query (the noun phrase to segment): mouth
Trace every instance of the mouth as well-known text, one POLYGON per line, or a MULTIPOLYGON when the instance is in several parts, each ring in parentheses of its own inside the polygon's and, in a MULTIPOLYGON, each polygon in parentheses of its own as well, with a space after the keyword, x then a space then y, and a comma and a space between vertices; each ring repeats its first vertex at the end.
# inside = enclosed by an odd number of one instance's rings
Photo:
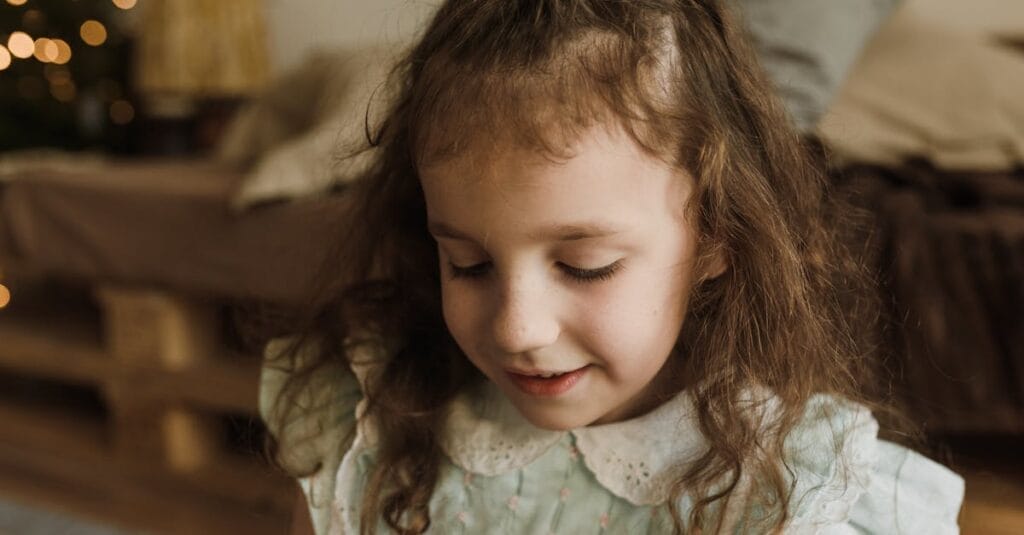
POLYGON ((508 373, 519 376, 528 377, 550 378, 570 373, 576 370, 560 371, 530 371, 512 370, 508 370, 508 373))
POLYGON ((564 394, 573 388, 586 373, 590 369, 590 364, 577 369, 566 371, 506 371, 507 375, 516 387, 527 394, 542 397, 554 397, 564 394))

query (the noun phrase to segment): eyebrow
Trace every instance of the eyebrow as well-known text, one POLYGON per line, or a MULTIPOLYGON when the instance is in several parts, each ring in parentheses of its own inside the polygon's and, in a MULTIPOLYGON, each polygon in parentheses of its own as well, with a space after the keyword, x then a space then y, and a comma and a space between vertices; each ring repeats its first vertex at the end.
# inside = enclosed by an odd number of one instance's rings
MULTIPOLYGON (((530 239, 546 239, 556 241, 574 241, 612 236, 623 232, 623 230, 600 223, 583 222, 555 225, 529 234, 530 239)), ((436 238, 447 238, 466 241, 475 241, 469 235, 443 222, 437 221, 430 221, 428 225, 429 232, 436 238)))

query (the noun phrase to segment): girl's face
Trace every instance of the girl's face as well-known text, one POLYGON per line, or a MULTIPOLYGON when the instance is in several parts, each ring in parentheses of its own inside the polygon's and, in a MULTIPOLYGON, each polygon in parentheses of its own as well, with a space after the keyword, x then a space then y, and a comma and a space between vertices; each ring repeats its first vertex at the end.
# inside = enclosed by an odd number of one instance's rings
POLYGON ((692 177, 646 154, 622 131, 593 127, 578 140, 568 158, 556 160, 534 151, 507 147, 474 152, 420 169, 430 228, 439 248, 444 320, 457 343, 472 362, 497 385, 527 419, 538 427, 561 430, 628 419, 653 408, 665 395, 674 393, 666 364, 684 320, 687 298, 696 276, 693 272, 697 235, 682 211, 692 188, 692 177))

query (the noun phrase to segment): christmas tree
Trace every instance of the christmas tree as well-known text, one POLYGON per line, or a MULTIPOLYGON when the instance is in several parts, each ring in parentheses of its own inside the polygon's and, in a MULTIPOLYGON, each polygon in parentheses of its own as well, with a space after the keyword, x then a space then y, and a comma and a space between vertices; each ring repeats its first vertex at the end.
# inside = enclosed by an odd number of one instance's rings
POLYGON ((130 89, 131 47, 128 23, 137 0, 0 0, 0 151, 36 147, 49 147, 65 149, 96 149, 115 152, 128 152, 132 150, 129 133, 135 121, 135 99, 130 89))

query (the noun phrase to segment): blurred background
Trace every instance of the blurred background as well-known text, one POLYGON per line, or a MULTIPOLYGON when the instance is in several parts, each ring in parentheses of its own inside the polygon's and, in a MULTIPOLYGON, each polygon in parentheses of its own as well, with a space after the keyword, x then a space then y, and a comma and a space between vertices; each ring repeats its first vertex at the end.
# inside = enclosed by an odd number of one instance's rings
MULTIPOLYGON (((412 41, 439 2, 417 0, 0 0, 0 533, 286 533, 296 487, 262 461, 263 428, 256 417, 260 349, 248 329, 269 310, 289 310, 308 300, 310 280, 328 245, 342 230, 334 222, 345 209, 345 184, 364 172, 368 156, 345 157, 362 139, 364 120, 380 112, 378 94, 394 56, 412 41)), ((873 334, 879 368, 893 378, 878 391, 893 392, 923 429, 933 454, 967 477, 967 502, 960 519, 965 533, 1024 533, 1024 3, 1019 0, 734 0, 761 60, 803 136, 826 150, 835 191, 866 211, 871 230, 854 243, 879 280, 886 316, 873 334)))

